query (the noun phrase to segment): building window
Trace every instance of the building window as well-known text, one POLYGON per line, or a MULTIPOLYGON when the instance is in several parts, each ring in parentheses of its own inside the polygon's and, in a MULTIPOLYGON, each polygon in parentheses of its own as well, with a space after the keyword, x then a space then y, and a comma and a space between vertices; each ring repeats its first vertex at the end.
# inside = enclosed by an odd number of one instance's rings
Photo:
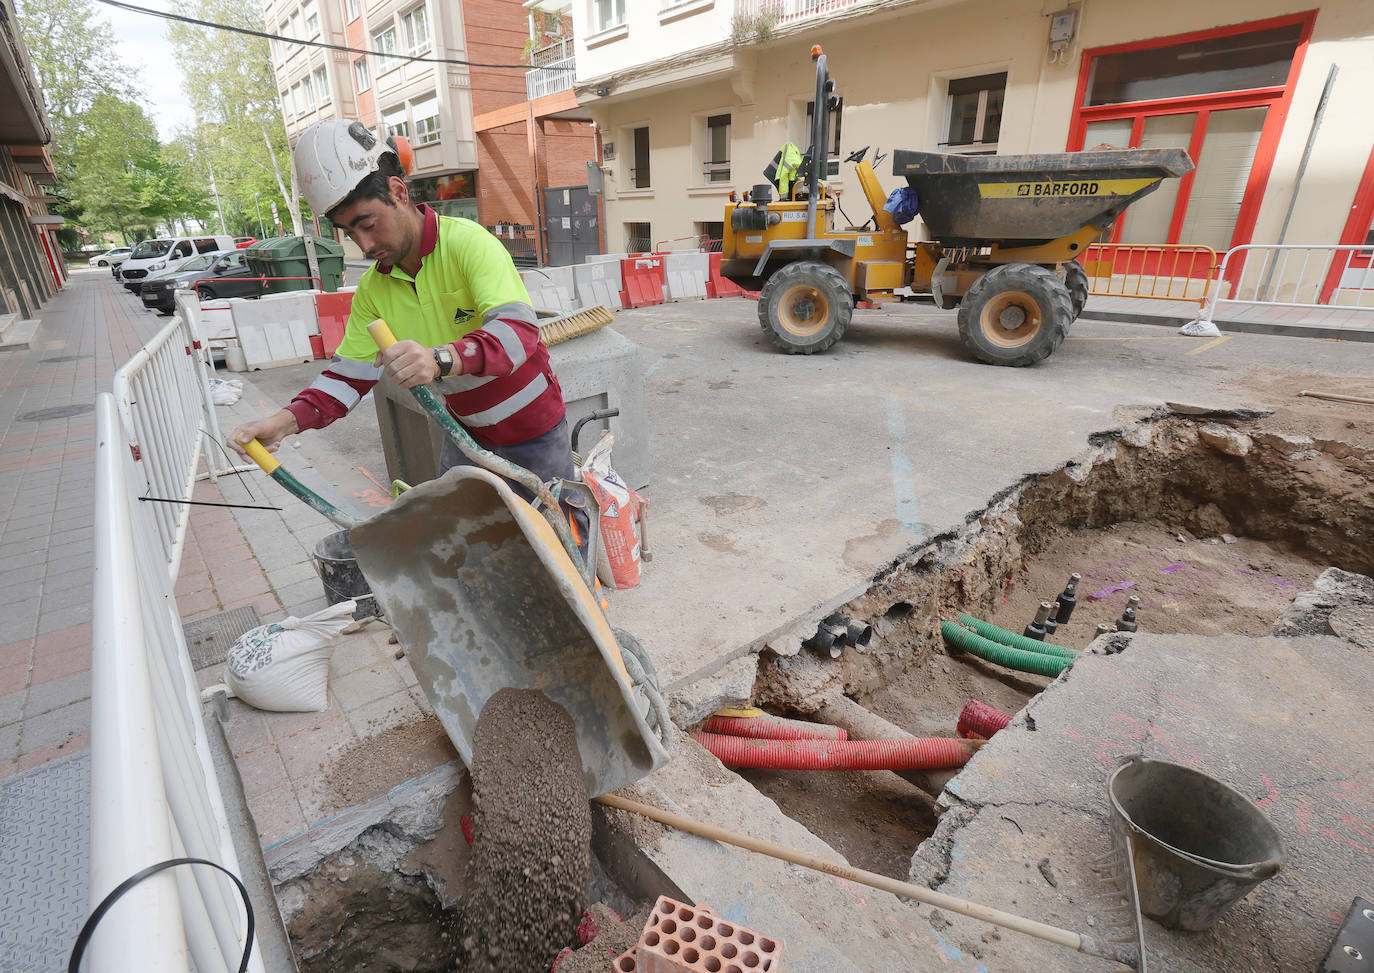
POLYGON ((327 69, 326 65, 322 65, 313 72, 314 88, 317 103, 322 106, 330 103, 332 98, 328 81, 327 69))
POLYGON ((1286 84, 1294 55, 1302 36, 1303 23, 1292 23, 1283 26, 1246 33, 1215 36, 1167 47, 1149 47, 1094 56, 1083 104, 1087 107, 1193 96, 1217 92, 1281 87, 1286 84))
POLYGON ((403 37, 407 51, 411 55, 419 55, 430 50, 430 36, 426 5, 422 4, 401 17, 402 23, 403 37))
POLYGON ((345 0, 344 6, 346 23, 351 22, 359 17, 359 7, 358 0, 345 0))
POLYGON ((412 115, 414 119, 416 142, 421 145, 437 142, 440 138, 438 96, 412 104, 412 115))
POLYGON ((652 252, 654 248, 650 222, 628 222, 624 224, 625 241, 626 251, 633 253, 645 253, 652 252))
POLYGON ((604 31, 624 24, 626 19, 625 0, 593 0, 593 14, 596 32, 604 31))
POLYGON ((370 80, 367 65, 366 58, 362 57, 353 62, 353 70, 354 74, 356 91, 360 93, 370 90, 370 80))
POLYGON ((1085 51, 1088 70, 1080 84, 1068 147, 1072 151, 1106 145, 1123 148, 1186 149, 1197 163, 1193 174, 1182 180, 1167 180, 1114 223, 1109 242, 1114 243, 1206 245, 1220 251, 1250 242, 1282 129, 1285 105, 1297 80, 1293 62, 1309 38, 1315 11, 1256 23, 1085 51))
POLYGON ((650 146, 649 129, 646 125, 634 129, 632 135, 633 150, 632 165, 630 173, 632 186, 638 189, 649 188, 651 184, 650 177, 650 146))
POLYGON ((303 103, 306 110, 309 111, 315 108, 316 102, 312 80, 312 75, 308 74, 301 80, 301 88, 303 103))
POLYGON ((704 183, 728 183, 731 177, 730 164, 731 129, 731 115, 727 113, 706 117, 705 159, 703 169, 704 183))
POLYGON ((379 76, 399 66, 400 60, 394 56, 397 51, 397 42, 396 29, 392 26, 373 36, 373 50, 379 52, 377 73, 379 76))
POLYGON ((291 86, 291 93, 290 106, 293 116, 299 116, 304 113, 301 89, 301 85, 298 83, 291 86))
MULTIPOLYGON (((302 22, 300 13, 298 11, 291 14, 289 20, 290 27, 287 35, 295 39, 303 39, 302 22)), ((303 48, 299 45, 291 45, 290 55, 297 53, 303 48)))
MULTIPOLYGON (((840 175, 840 159, 841 127, 843 107, 843 98, 839 98, 836 105, 830 112, 828 125, 829 129, 828 138, 827 166, 823 173, 823 177, 835 177, 840 175)), ((808 101, 806 111, 806 131, 802 140, 810 148, 814 109, 815 105, 814 101, 808 101)))
POLYGON ((309 0, 303 7, 303 13, 305 33, 305 39, 314 38, 320 34, 320 22, 316 0, 309 0))
POLYGON ((955 153, 973 155, 991 155, 997 152, 1007 78, 1006 72, 952 80, 948 82, 944 138, 939 147, 955 153))
POLYGON ((722 248, 723 232, 724 225, 722 221, 697 221, 694 226, 701 242, 701 249, 711 252, 720 252, 722 248))
POLYGON ((404 105, 387 112, 383 112, 383 122, 387 128, 389 135, 397 135, 408 139, 410 135, 410 128, 405 107, 404 105))
POLYGON ((274 64, 280 64, 283 58, 282 42, 275 36, 270 39, 271 56, 274 64))

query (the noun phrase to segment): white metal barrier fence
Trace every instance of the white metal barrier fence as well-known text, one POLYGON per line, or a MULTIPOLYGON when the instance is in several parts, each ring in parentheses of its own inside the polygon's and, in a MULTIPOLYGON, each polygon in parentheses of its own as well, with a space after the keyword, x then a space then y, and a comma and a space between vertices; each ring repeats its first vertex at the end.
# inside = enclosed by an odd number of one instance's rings
POLYGON ((1374 252, 1368 245, 1273 245, 1247 244, 1234 247, 1226 253, 1221 266, 1220 279, 1211 298, 1201 311, 1200 321, 1211 325, 1218 308, 1223 304, 1258 305, 1343 311, 1374 310, 1374 252))
MULTIPOLYGON (((92 646, 92 808, 90 893, 92 907, 125 879, 151 864, 177 857, 206 857, 241 875, 206 735, 196 685, 155 518, 159 506, 138 501, 145 480, 128 447, 114 396, 97 394, 96 522, 92 646)), ((242 904, 232 883, 219 872, 200 866, 185 866, 150 877, 121 898, 104 918, 91 941, 87 970, 138 970, 142 973, 236 970, 246 928, 242 904)), ((255 949, 250 969, 261 973, 264 965, 255 949)))
POLYGON ((128 442, 138 463, 148 502, 140 505, 152 508, 154 526, 161 544, 167 577, 176 578, 191 507, 178 501, 190 499, 202 451, 212 479, 231 468, 213 455, 211 439, 218 443, 220 436, 213 404, 209 397, 208 374, 194 322, 179 314, 113 375, 113 391, 128 442))

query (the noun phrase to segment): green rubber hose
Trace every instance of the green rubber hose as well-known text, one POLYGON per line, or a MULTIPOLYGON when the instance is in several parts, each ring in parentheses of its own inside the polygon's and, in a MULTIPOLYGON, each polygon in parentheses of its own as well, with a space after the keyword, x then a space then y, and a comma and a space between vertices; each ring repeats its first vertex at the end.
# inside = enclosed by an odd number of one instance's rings
POLYGON ((950 622, 941 621, 941 633, 947 645, 955 649, 969 653, 992 663, 1020 671, 1055 678, 1072 663, 1070 659, 1016 649, 988 639, 950 622))
POLYGON ((960 611, 958 618, 962 625, 973 630, 983 637, 1013 648, 1071 659, 1075 658, 1080 654, 1078 650, 1021 636, 960 611))

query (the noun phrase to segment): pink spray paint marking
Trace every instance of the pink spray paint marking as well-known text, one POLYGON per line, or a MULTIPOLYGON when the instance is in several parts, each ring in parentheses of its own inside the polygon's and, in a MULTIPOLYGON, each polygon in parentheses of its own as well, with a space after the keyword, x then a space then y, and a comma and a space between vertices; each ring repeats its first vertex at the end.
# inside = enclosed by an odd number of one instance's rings
POLYGON ((1128 589, 1135 586, 1136 582, 1132 580, 1113 585, 1088 595, 1089 599, 1099 600, 1108 596, 1113 593, 1128 589))
POLYGON ((1183 563, 1176 563, 1160 569, 1160 573, 1170 573, 1187 567, 1187 565, 1183 563))

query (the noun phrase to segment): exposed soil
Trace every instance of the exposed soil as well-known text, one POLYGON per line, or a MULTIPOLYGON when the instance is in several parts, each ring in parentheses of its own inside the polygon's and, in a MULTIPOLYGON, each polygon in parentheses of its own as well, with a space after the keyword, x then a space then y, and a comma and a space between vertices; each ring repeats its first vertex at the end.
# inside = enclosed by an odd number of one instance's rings
MULTIPOLYGON (((1099 622, 1116 622, 1130 594, 1140 596, 1140 630, 1160 633, 1265 635, 1290 602, 1329 565, 1369 575, 1374 562, 1369 533, 1374 520, 1374 407, 1286 398, 1275 416, 1141 414, 1123 433, 1097 436, 1085 457, 1049 474, 1028 477, 957 531, 941 536, 875 580, 868 592, 843 608, 851 617, 874 624, 877 639, 864 656, 849 651, 837 665, 846 694, 916 736, 953 736, 959 711, 970 696, 1013 714, 1051 680, 1006 670, 965 655, 947 653, 939 634, 939 622, 963 610, 1020 633, 1042 600, 1054 601, 1073 570, 1084 575, 1075 612, 1051 640, 1078 649, 1089 644, 1099 622)), ((861 866, 904 877, 912 851, 934 828, 920 793, 887 773, 747 772, 747 777, 785 811, 861 866)), ((788 667, 764 662, 755 697, 787 700, 788 667)), ((789 690, 799 705, 816 687, 802 681, 789 690)), ((1272 391, 1301 381, 1289 376, 1272 391)), ((1280 379, 1251 376, 1259 384, 1280 379)))
POLYGON ((1090 642, 1099 623, 1116 623, 1129 596, 1139 596, 1139 630, 1172 634, 1263 636, 1299 590, 1309 588, 1324 566, 1273 545, 1228 534, 1230 525, 1211 504, 1202 506, 1181 531, 1142 523, 1123 523, 1102 529, 1062 533, 1028 563, 1004 593, 1004 601, 988 620, 1019 633, 1034 616, 1039 601, 1053 601, 1063 589, 1069 573, 1077 570, 1083 577, 1077 604, 1067 625, 1060 627, 1049 641, 1081 650, 1090 642), (1190 529, 1204 535, 1200 540, 1186 531, 1190 529))
POLYGON ((458 910, 461 969, 475 973, 548 969, 563 947, 573 942, 584 904, 590 865, 591 817, 573 723, 565 711, 539 691, 502 689, 484 704, 474 732, 472 775, 475 841, 458 910))
POLYGON ((591 922, 595 928, 595 937, 591 942, 575 951, 568 950, 557 960, 553 973, 606 973, 613 968, 613 960, 637 944, 642 930, 650 915, 651 907, 642 909, 629 919, 623 919, 607 906, 599 903, 589 907, 584 923, 591 922))
POLYGON ((438 719, 431 716, 419 721, 391 728, 375 736, 360 741, 344 752, 335 764, 328 778, 328 786, 343 807, 351 807, 387 791, 398 784, 457 758, 457 753, 438 719))
POLYGON ((914 785, 891 772, 850 771, 824 772, 778 771, 742 769, 736 772, 777 804, 787 814, 838 850, 854 866, 904 880, 909 871, 910 861, 922 837, 934 831, 937 822, 931 798, 914 785))

